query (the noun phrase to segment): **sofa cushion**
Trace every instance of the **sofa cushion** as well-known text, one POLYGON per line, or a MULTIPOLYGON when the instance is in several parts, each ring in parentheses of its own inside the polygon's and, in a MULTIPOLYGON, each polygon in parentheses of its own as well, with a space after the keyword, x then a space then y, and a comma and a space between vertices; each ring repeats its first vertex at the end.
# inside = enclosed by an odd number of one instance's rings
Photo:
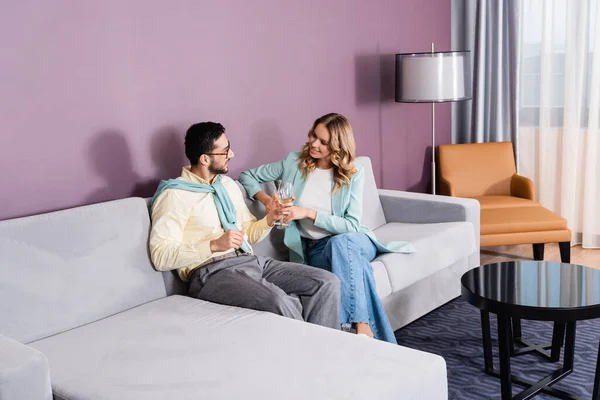
POLYGON ((338 399, 361 398, 384 399, 447 399, 445 361, 438 356, 266 313, 215 304, 180 296, 170 296, 85 326, 31 344, 46 355, 50 363, 54 391, 65 399, 142 399, 146 400, 251 399, 338 399))
POLYGON ((384 274, 376 275, 376 283, 378 287, 391 287, 392 292, 396 292, 451 265, 457 261, 464 258, 477 251, 472 225, 468 222, 451 222, 447 223, 423 224, 389 223, 374 231, 379 241, 383 243, 396 240, 403 240, 412 243, 418 252, 410 254, 389 253, 380 255, 374 260, 382 263, 385 267, 389 283, 379 280, 384 274))
POLYGON ((391 294, 392 290, 389 276, 388 275, 385 264, 380 260, 374 260, 370 263, 373 268, 373 271, 376 284, 376 290, 379 298, 383 298, 391 294))
POLYGON ((139 197, 121 200, 0 222, 0 333, 25 343, 58 333, 114 314, 166 295, 162 276, 153 269, 148 257, 147 242, 150 223, 145 201, 139 197))
POLYGON ((503 234, 510 233, 532 232, 555 231, 564 230, 568 229, 567 220, 561 216, 541 206, 535 207, 520 207, 489 209, 482 209, 481 214, 481 235, 503 234))

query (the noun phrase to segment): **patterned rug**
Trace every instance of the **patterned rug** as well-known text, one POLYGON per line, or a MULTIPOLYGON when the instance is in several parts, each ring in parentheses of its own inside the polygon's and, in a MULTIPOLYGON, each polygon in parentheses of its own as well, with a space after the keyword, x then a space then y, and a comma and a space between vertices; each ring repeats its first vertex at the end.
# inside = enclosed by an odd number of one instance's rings
MULTIPOLYGON (((447 364, 449 399, 469 400, 474 399, 500 399, 500 380, 483 372, 483 355, 481 334, 480 313, 478 309, 461 299, 457 298, 395 333, 400 345, 440 355, 444 358, 447 364)), ((553 386, 591 399, 600 333, 600 319, 577 322, 574 371, 561 381, 553 386)), ((541 356, 534 354, 527 354, 511 359, 512 374, 534 381, 538 381, 562 365, 562 359, 556 363, 547 362, 541 356)), ((524 340, 537 343, 550 342, 552 333, 552 322, 522 321, 522 333, 524 340)), ((491 313, 490 320, 495 369, 499 369, 496 317, 491 313)), ((526 388, 513 383, 513 396, 526 388)), ((555 399, 551 396, 543 393, 537 395, 535 399, 555 399)))

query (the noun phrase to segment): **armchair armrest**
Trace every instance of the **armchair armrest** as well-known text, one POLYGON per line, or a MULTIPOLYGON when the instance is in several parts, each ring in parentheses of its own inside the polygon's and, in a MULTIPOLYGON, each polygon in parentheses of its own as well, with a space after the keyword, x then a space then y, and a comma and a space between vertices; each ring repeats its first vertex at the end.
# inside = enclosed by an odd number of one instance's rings
POLYGON ((451 182, 447 180, 442 177, 439 177, 439 194, 449 196, 455 197, 456 196, 454 188, 451 183, 451 182))
POLYGON ((46 357, 40 352, 26 345, 20 343, 0 334, 0 399, 5 400, 18 400, 31 399, 52 400, 53 397, 50 382, 50 374, 49 365, 46 357))
POLYGON ((382 189, 378 190, 385 217, 387 222, 417 223, 470 222, 473 226, 477 248, 479 248, 480 238, 480 206, 477 200, 465 198, 442 196, 418 193, 382 189))
POLYGON ((532 180, 526 177, 515 174, 511 177, 510 190, 512 196, 527 199, 535 201, 535 188, 532 180))

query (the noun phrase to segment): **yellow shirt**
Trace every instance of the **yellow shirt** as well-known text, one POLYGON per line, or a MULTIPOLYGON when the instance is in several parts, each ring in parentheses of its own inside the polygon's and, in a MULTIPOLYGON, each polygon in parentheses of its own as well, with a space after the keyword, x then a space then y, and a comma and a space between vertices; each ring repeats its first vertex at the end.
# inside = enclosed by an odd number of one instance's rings
MULTIPOLYGON (((234 251, 233 248, 225 251, 212 253, 210 249, 210 241, 218 238, 225 233, 220 221, 212 193, 199 193, 175 189, 166 189, 155 201, 152 208, 152 226, 149 243, 150 255, 156 269, 162 271, 177 269, 182 280, 187 281, 190 271, 211 258, 234 251)), ((251 213, 245 204, 242 192, 233 179, 222 175, 222 182, 236 209, 237 228, 245 231, 247 242, 253 244, 259 242, 267 236, 271 229, 267 223, 266 217, 258 221, 251 213)), ((190 167, 184 167, 181 175, 178 179, 208 185, 211 184, 190 171, 190 167)))

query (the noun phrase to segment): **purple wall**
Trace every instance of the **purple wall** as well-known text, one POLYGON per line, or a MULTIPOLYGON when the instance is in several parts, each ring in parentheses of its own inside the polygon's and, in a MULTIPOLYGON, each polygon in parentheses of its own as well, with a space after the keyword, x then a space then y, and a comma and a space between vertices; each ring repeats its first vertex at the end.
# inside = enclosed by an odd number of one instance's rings
MULTIPOLYGON (((0 220, 128 196, 152 194, 159 179, 177 176, 185 161, 182 147, 184 131, 191 123, 211 119, 224 124, 237 157, 230 163, 232 177, 244 169, 281 158, 289 151, 300 147, 313 120, 326 112, 342 112, 353 122, 359 154, 372 157, 379 187, 423 192, 428 185, 431 118, 431 106, 393 103, 394 52, 427 51, 433 40, 437 50, 450 50, 450 1, 378 0, 365 1, 327 0, 178 1, 111 0, 84 2, 72 0, 0 0, 0 220)), ((450 143, 450 105, 436 106, 437 143, 450 143)))

